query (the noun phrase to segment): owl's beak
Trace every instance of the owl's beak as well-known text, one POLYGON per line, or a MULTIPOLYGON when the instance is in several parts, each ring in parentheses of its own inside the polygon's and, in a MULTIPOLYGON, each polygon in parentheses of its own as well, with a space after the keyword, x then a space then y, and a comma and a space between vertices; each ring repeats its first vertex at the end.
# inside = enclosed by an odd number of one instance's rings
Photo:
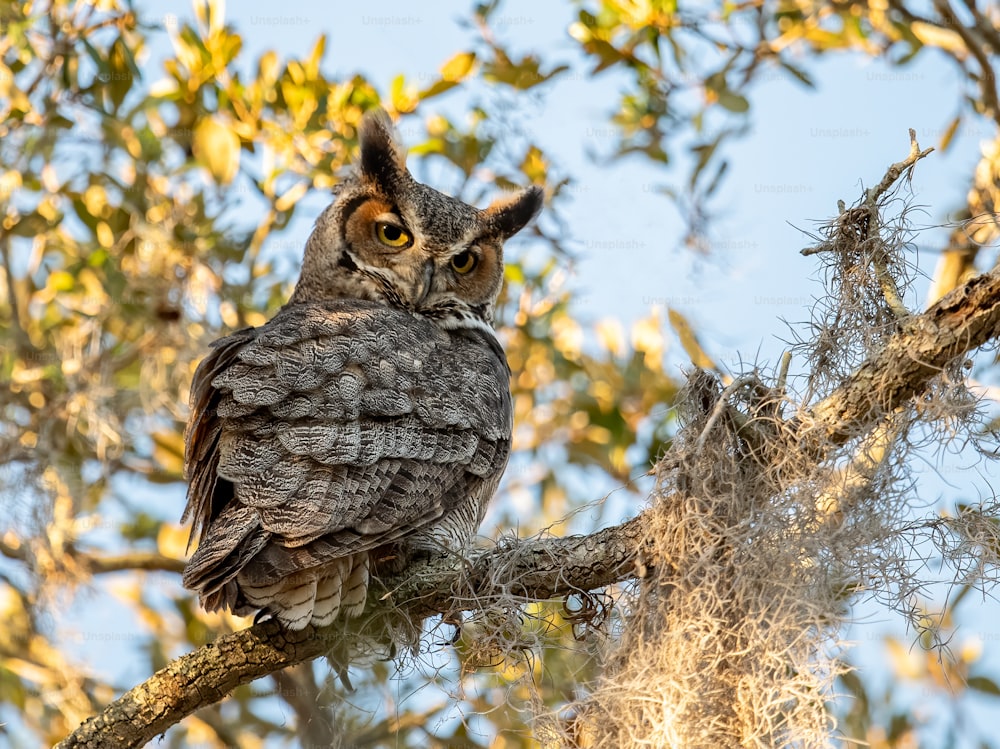
POLYGON ((433 283, 435 267, 433 261, 428 261, 423 268, 422 286, 418 297, 414 302, 414 308, 421 308, 428 297, 433 287, 433 283))

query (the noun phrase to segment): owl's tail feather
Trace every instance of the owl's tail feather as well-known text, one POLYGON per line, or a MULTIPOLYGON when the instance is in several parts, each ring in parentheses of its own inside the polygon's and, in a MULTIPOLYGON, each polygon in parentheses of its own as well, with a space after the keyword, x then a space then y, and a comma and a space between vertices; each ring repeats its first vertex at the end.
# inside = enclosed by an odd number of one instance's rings
POLYGON ((367 552, 353 555, 337 559, 323 567, 306 570, 285 577, 276 582, 262 583, 253 581, 252 576, 243 570, 237 577, 237 583, 245 599, 255 607, 266 610, 291 630, 301 630, 311 623, 317 627, 331 624, 340 612, 346 617, 356 617, 362 613, 366 599, 369 574, 369 556, 367 552))

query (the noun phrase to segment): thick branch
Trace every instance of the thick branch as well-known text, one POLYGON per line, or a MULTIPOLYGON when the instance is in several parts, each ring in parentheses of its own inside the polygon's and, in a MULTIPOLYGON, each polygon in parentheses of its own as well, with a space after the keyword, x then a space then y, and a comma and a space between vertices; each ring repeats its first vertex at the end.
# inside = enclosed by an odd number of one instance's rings
MULTIPOLYGON (((384 581, 384 587, 373 594, 415 617, 482 608, 511 594, 536 601, 602 587, 631 577, 643 530, 643 515, 621 525, 586 536, 536 538, 486 551, 456 569, 453 556, 440 555, 412 564, 404 577, 384 581)), ((284 631, 275 621, 265 621, 219 639, 179 658, 105 708, 100 714, 88 720, 57 746, 61 749, 141 746, 198 709, 221 700, 236 687, 290 666, 327 654, 342 636, 339 624, 318 630, 310 626, 299 632, 284 631)))
MULTIPOLYGON (((586 536, 536 538, 499 546, 457 566, 453 557, 441 555, 411 564, 405 576, 383 581, 382 590, 373 585, 374 597, 416 618, 484 608, 499 599, 543 600, 607 586, 634 577, 645 536, 645 516, 640 515, 626 523, 586 536)), ((798 423, 800 436, 815 435, 828 444, 839 444, 874 427, 882 417, 921 391, 934 376, 957 357, 1000 336, 1000 269, 973 279, 938 302, 926 312, 901 322, 902 329, 846 382, 812 409, 811 418, 798 423)), ((236 687, 283 668, 329 653, 341 635, 338 626, 287 633, 273 620, 224 636, 178 659, 108 706, 101 714, 85 722, 58 747, 129 747, 142 745, 199 708, 220 700, 236 687)))
POLYGON ((811 409, 812 422, 805 425, 808 432, 828 443, 840 444, 873 428, 882 417, 922 391, 928 382, 956 358, 985 344, 1000 335, 1000 268, 972 279, 940 300, 924 313, 902 321, 903 329, 888 340, 883 350, 868 360, 842 385, 811 409))
POLYGON ((455 570, 451 557, 439 556, 422 563, 415 573, 412 569, 403 577, 390 583, 383 598, 407 609, 412 616, 421 617, 485 608, 496 600, 518 597, 528 601, 540 601, 592 590, 633 577, 637 553, 644 534, 644 516, 640 515, 622 524, 585 536, 531 538, 486 552, 468 562, 462 570, 455 570))

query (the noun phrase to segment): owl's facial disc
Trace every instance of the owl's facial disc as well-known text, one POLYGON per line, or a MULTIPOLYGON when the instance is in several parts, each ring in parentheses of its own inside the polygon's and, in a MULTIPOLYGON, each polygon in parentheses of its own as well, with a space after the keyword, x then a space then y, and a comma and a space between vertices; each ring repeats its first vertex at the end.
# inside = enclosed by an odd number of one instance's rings
POLYGON ((411 229, 399 210, 380 197, 373 197, 356 204, 346 219, 343 250, 348 260, 341 263, 342 272, 356 276, 358 281, 371 289, 370 297, 379 298, 417 313, 437 318, 452 314, 464 305, 481 307, 492 303, 498 292, 502 274, 502 260, 500 244, 476 237, 478 226, 469 226, 456 247, 443 241, 444 230, 430 222, 417 230, 411 229))
POLYGON ((342 182, 333 205, 321 216, 308 242, 302 272, 291 302, 352 298, 385 303, 430 318, 443 328, 489 328, 503 279, 503 243, 525 226, 540 211, 543 195, 540 188, 532 187, 498 199, 482 210, 416 181, 406 168, 406 155, 385 112, 366 115, 359 128, 360 156, 354 175, 342 182))

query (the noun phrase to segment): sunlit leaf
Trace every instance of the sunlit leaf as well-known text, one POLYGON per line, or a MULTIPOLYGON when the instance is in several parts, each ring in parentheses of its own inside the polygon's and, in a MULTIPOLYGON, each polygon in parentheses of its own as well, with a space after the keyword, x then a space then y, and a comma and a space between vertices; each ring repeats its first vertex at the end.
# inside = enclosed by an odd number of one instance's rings
POLYGON ((187 556, 187 549, 189 533, 189 529, 178 524, 162 523, 158 531, 157 538, 157 548, 160 553, 167 557, 175 559, 182 559, 187 556))
POLYGON ((426 89, 420 91, 418 96, 422 100, 433 98, 454 88, 460 84, 454 81, 438 80, 426 89))
POLYGON ((446 62, 441 68, 440 72, 442 80, 449 82, 458 82, 463 80, 471 73, 476 60, 476 56, 474 52, 465 52, 457 54, 446 62))
POLYGON ((238 171, 240 162, 240 140, 229 124, 217 117, 206 117, 199 121, 195 128, 192 143, 194 154, 199 163, 206 167, 217 183, 228 184, 234 179, 238 171))
POLYGON ((962 115, 955 117, 951 122, 942 135, 938 144, 938 149, 942 152, 947 152, 951 144, 956 133, 962 122, 962 115))
POLYGON ((908 647, 897 639, 891 637, 886 639, 886 646, 892 662, 894 671, 898 676, 908 679, 920 678, 926 674, 925 663, 921 651, 914 652, 913 647, 908 647))
POLYGON ((533 182, 539 184, 545 184, 548 171, 548 164, 541 150, 534 146, 530 146, 521 165, 521 169, 526 176, 533 182))
POLYGON ((165 470, 170 472, 179 477, 183 475, 183 466, 184 444, 182 435, 178 432, 169 432, 162 431, 151 434, 154 446, 153 455, 155 461, 165 470))
POLYGON ((717 370, 717 365, 705 351, 698 340, 693 328, 685 316, 673 308, 668 308, 668 318, 671 326, 677 334, 685 351, 694 365, 704 369, 717 370))
POLYGON ((414 85, 406 83, 404 76, 398 75, 393 80, 390 86, 390 101, 394 110, 400 113, 408 113, 413 111, 416 107, 419 101, 419 93, 414 85))
POLYGON ((305 73, 310 78, 318 77, 320 64, 325 53, 327 38, 325 34, 321 34, 317 39, 308 57, 305 62, 305 73))
POLYGON ((272 86, 278 79, 280 71, 278 55, 274 51, 270 50, 261 55, 258 61, 258 74, 257 78, 260 83, 265 86, 272 86))

